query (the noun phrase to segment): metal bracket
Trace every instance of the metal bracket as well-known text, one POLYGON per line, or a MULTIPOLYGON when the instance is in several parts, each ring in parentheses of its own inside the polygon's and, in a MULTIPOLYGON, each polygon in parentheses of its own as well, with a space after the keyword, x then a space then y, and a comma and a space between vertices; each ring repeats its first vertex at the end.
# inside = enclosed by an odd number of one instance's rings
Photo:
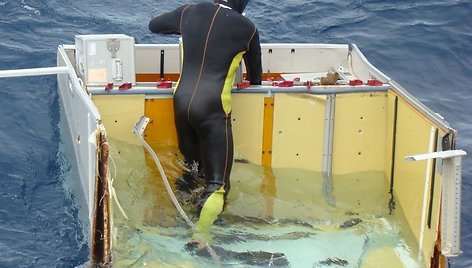
POLYGON ((150 121, 149 117, 141 116, 136 123, 132 131, 133 134, 136 135, 142 136, 144 131, 145 130, 147 126, 150 121))
POLYGON ((334 134, 335 107, 335 101, 336 97, 333 93, 326 96, 325 118, 324 127, 324 138, 323 153, 322 170, 323 176, 327 177, 331 177, 332 167, 332 157, 334 134))
POLYGON ((335 105, 336 99, 336 94, 330 94, 326 96, 325 116, 323 146, 322 169, 323 179, 324 177, 323 186, 323 196, 326 202, 331 205, 335 205, 335 199, 333 195, 332 167, 333 148, 334 136, 335 105))
POLYGON ((442 215, 441 224, 442 228, 441 233, 441 246, 442 254, 447 257, 453 257, 461 254, 460 245, 460 231, 461 209, 461 183, 462 157, 468 154, 462 150, 450 150, 445 151, 409 156, 405 157, 405 161, 417 161, 438 158, 443 160, 442 198, 442 215))
POLYGON ((121 60, 119 59, 114 59, 112 62, 112 76, 113 80, 118 81, 122 81, 123 79, 123 65, 121 60))
POLYGON ((107 49, 111 52, 112 58, 116 58, 116 53, 120 48, 120 40, 115 38, 110 38, 112 39, 107 39, 107 49))

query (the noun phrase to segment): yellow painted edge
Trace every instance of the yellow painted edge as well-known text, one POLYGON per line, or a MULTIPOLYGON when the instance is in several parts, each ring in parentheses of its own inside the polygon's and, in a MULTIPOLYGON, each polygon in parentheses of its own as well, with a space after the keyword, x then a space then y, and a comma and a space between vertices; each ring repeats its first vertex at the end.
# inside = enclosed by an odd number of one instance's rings
POLYGON ((264 97, 264 111, 263 128, 262 151, 262 166, 270 167, 272 164, 272 150, 273 136, 274 114, 274 106, 275 104, 274 97, 264 97))
POLYGON ((146 99, 145 102, 144 112, 146 117, 150 118, 151 120, 149 124, 144 133, 145 140, 150 143, 154 143, 168 145, 173 145, 177 144, 177 136, 174 122, 173 103, 173 98, 159 98, 157 99, 146 99))
POLYGON ((274 200, 277 196, 276 180, 275 175, 271 167, 267 166, 263 167, 264 172, 263 179, 260 188, 260 192, 264 198, 264 199, 266 203, 266 211, 264 217, 266 219, 270 219, 274 218, 274 200))

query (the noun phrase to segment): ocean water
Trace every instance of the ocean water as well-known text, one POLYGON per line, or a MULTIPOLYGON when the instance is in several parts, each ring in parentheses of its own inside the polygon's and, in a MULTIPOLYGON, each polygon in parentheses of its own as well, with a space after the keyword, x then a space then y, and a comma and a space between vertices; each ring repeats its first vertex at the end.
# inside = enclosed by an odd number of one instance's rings
MULTIPOLYGON (((467 78, 472 72, 472 4, 471 0, 415 1, 351 1, 329 0, 311 1, 289 0, 252 0, 246 10, 247 15, 258 25, 262 42, 343 43, 356 43, 373 65, 398 82, 434 111, 441 114, 459 133, 457 148, 465 150, 472 154, 472 87, 467 78)), ((54 76, 0 79, 0 267, 74 267, 86 263, 89 249, 78 221, 81 212, 74 188, 69 182, 77 176, 68 152, 68 140, 61 137, 61 123, 57 84, 54 76)), ((0 0, 0 70, 9 69, 55 66, 57 45, 72 44, 76 34, 123 33, 135 37, 137 43, 175 43, 177 38, 156 36, 148 32, 147 25, 152 16, 170 10, 189 1, 135 0, 110 1, 26 0, 0 0)), ((451 267, 472 267, 472 157, 463 158, 462 256, 450 259, 451 267)))

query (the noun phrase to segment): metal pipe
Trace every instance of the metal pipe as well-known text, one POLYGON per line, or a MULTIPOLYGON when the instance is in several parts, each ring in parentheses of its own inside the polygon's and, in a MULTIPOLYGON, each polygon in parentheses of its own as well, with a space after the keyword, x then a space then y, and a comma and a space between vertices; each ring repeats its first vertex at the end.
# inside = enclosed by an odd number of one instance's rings
POLYGON ((51 75, 55 75, 63 73, 68 73, 70 68, 66 67, 46 67, 44 68, 36 68, 24 69, 4 70, 0 70, 0 78, 16 77, 29 76, 51 75))
MULTIPOLYGON (((355 87, 351 86, 335 87, 325 87, 308 89, 302 86, 298 87, 283 88, 272 86, 253 86, 240 90, 233 88, 232 93, 238 94, 243 93, 303 93, 315 95, 323 95, 338 94, 351 93, 374 92, 385 92, 392 88, 389 84, 385 86, 363 86, 355 87)), ((171 89, 157 89, 153 87, 136 87, 129 90, 115 90, 105 91, 105 85, 101 88, 93 86, 95 87, 88 87, 88 93, 95 95, 117 95, 121 94, 125 95, 130 94, 138 94, 163 95, 172 94, 173 90, 171 89)))

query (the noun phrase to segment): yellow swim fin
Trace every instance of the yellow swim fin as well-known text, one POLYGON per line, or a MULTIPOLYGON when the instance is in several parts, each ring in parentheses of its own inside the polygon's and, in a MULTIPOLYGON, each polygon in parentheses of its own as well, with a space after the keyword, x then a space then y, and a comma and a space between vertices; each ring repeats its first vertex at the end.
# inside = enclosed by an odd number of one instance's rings
POLYGON ((192 239, 196 241, 203 242, 202 237, 207 243, 211 244, 212 238, 210 231, 212 226, 214 222, 217 218, 220 213, 222 212, 224 204, 224 195, 225 191, 223 185, 221 188, 214 192, 208 197, 201 210, 199 220, 195 224, 198 232, 193 235, 192 239))

